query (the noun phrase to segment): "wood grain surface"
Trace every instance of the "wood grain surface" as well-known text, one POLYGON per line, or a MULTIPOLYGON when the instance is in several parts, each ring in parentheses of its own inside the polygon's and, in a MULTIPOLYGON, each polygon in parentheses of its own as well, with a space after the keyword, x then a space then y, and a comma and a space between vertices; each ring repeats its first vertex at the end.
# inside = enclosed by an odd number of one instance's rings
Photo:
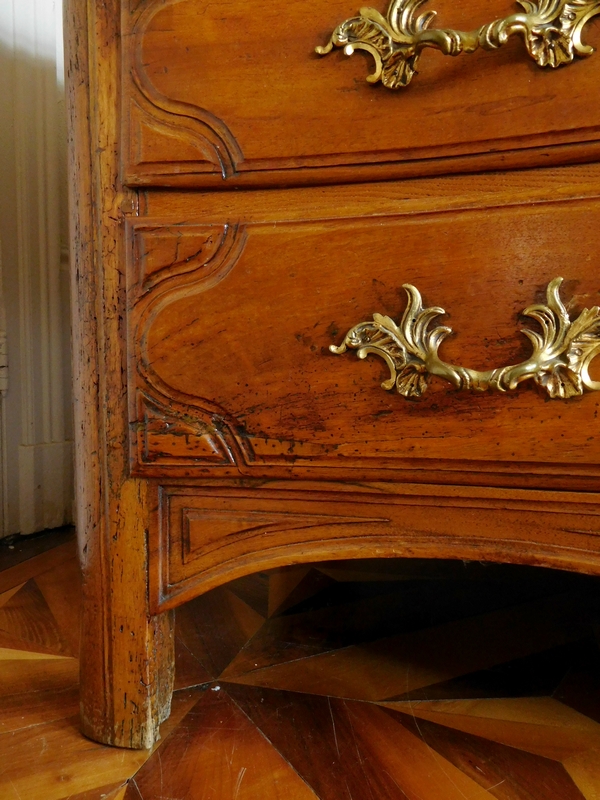
MULTIPOLYGON (((480 473, 479 463, 504 463, 504 472, 528 473, 533 465, 545 464, 568 475, 570 465, 586 465, 597 478, 598 447, 592 431, 600 402, 593 393, 567 402, 548 402, 530 380, 511 394, 459 392, 442 379, 433 378, 424 396, 407 400, 379 386, 390 374, 383 360, 373 357, 360 364, 351 351, 341 357, 330 352, 352 326, 381 313, 399 321, 407 304, 403 283, 414 284, 423 295, 425 306, 442 306, 448 313, 438 321, 455 331, 442 345, 441 356, 448 363, 484 370, 526 361, 532 345, 520 330, 525 325, 520 313, 534 302, 543 302, 550 277, 565 277, 562 293, 574 316, 600 297, 596 273, 590 268, 600 247, 598 228, 600 205, 596 200, 534 205, 530 204, 404 218, 398 214, 370 216, 366 201, 363 215, 333 221, 334 211, 323 208, 323 219, 244 225, 244 243, 231 248, 219 267, 211 250, 199 257, 196 270, 183 252, 179 257, 187 272, 166 278, 142 295, 132 314, 132 374, 143 371, 138 390, 161 401, 166 414, 171 401, 188 410, 187 423, 194 415, 210 429, 209 410, 223 418, 237 444, 236 468, 244 474, 310 474, 311 467, 326 468, 330 480, 351 474, 358 480, 399 467, 410 481, 418 470, 443 462, 451 469, 480 473)), ((228 462, 216 443, 213 448, 199 432, 179 430, 175 419, 144 434, 144 419, 134 418, 142 440, 138 446, 141 474, 160 475, 179 465, 192 477, 194 464, 221 473, 228 462)), ((171 231, 173 252, 187 226, 171 231)), ((163 271, 168 271, 171 256, 165 253, 163 271)), ((147 414, 147 403, 141 402, 137 414, 147 414)), ((332 207, 340 202, 334 192, 329 197, 332 207)))
POLYGON ((28 583, 14 585, 0 596, 0 797, 12 800, 386 800, 596 800, 600 791, 600 654, 597 635, 600 618, 599 579, 550 570, 471 562, 407 559, 332 561, 257 573, 232 581, 178 608, 175 633, 176 677, 172 714, 153 750, 129 751, 93 743, 78 731, 78 658, 65 654, 65 642, 75 645, 81 601, 74 540, 60 546, 69 555, 57 563, 49 551, 44 562, 32 554, 28 583))
MULTIPOLYGON (((588 58, 560 70, 541 70, 526 56, 521 42, 514 40, 497 52, 450 58, 426 50, 419 64, 419 77, 405 90, 394 92, 365 82, 373 63, 363 52, 348 60, 340 50, 323 59, 313 52, 316 45, 325 44, 335 26, 358 11, 345 0, 293 2, 252 12, 242 2, 232 2, 225 10, 198 1, 140 3, 124 2, 125 107, 124 128, 126 182, 174 185, 269 185, 309 180, 315 182, 373 178, 382 162, 387 172, 415 161, 422 170, 436 160, 438 172, 448 168, 448 160, 501 152, 506 166, 519 165, 519 151, 526 150, 535 164, 535 148, 546 148, 546 163, 561 163, 561 153, 547 145, 597 143, 600 118, 592 98, 600 67, 596 59, 588 58)), ((489 0, 484 8, 475 0, 438 0, 435 26, 470 29, 516 12, 515 5, 505 0, 489 0)), ((592 45, 599 42, 597 22, 588 26, 583 37, 592 45)), ((386 4, 374 4, 379 13, 387 12, 386 4)))
MULTIPOLYGON (((582 762, 592 763, 598 735, 592 683, 597 655, 581 610, 597 602, 597 582, 550 572, 496 566, 401 561, 313 565, 293 588, 286 611, 272 613, 212 686, 227 694, 245 712, 321 798, 405 797, 437 798, 594 797, 593 783, 570 765, 582 762), (574 704, 573 687, 587 680, 588 709, 574 704), (552 608, 565 610, 564 628, 552 608), (390 699, 373 699, 376 691, 390 699), (445 673, 456 667, 453 678, 445 673)), ((138 787, 152 793, 151 760, 135 779, 138 787)), ((228 592, 248 594, 248 580, 228 585, 228 592)), ((189 604, 199 619, 210 594, 189 604)), ((256 575, 256 588, 264 585, 264 578, 256 575)))
MULTIPOLYGON (((403 282, 416 283, 428 305, 443 305, 456 335, 443 343, 445 359, 477 369, 504 366, 529 354, 520 315, 525 306, 544 300, 545 287, 556 276, 564 276, 564 298, 573 314, 597 303, 599 111, 593 100, 600 64, 598 54, 557 71, 539 71, 515 41, 498 51, 450 60, 429 52, 415 85, 400 95, 365 83, 365 58, 317 57, 312 51, 354 7, 311 0, 251 9, 235 0, 224 6, 193 0, 67 0, 66 9, 70 155, 77 522, 82 573, 82 726, 97 741, 132 748, 151 748, 169 711, 174 678, 173 609, 179 604, 262 569, 269 570, 324 560, 386 556, 474 559, 552 566, 592 573, 599 572, 597 398, 594 394, 552 403, 527 384, 506 395, 459 393, 436 379, 420 402, 410 402, 381 390, 382 364, 329 353, 349 328, 378 311, 397 319, 404 309, 403 282)), ((15 585, 0 585, 5 620, 28 631, 29 646, 73 658, 76 638, 62 630, 73 620, 61 606, 61 587, 50 579, 35 584, 20 564, 15 585), (31 618, 44 597, 44 626, 31 618)), ((217 671, 260 621, 224 592, 239 638, 210 655, 217 671)), ((439 23, 467 27, 486 22, 476 0, 439 0, 439 23)), ((304 578, 281 580, 272 607, 286 605, 288 585, 299 592, 304 578)), ((516 10, 507 0, 489 0, 484 15, 501 17, 516 10)), ((594 770, 579 752, 573 763, 583 785, 594 770)), ((216 717, 239 719, 228 701, 211 708, 216 717)), ((598 44, 598 20, 586 28, 585 41, 598 44)), ((188 652, 185 670, 199 676, 198 661, 188 652)), ((414 735, 396 720, 395 737, 414 735)), ((232 775, 223 785, 246 792, 232 775)), ((389 712, 376 709, 377 718, 391 725, 389 712)), ((259 616, 263 607, 237 596, 259 616)), ((296 780, 282 767, 283 782, 296 780)))
POLYGON ((73 0, 64 6, 67 22, 66 55, 70 117, 71 239, 74 375, 74 413, 76 436, 76 518, 83 578, 82 727, 90 736, 112 744, 133 747, 151 747, 158 733, 158 725, 169 713, 172 679, 172 620, 168 617, 150 617, 147 604, 145 484, 128 478, 128 459, 119 443, 128 439, 121 369, 124 357, 124 319, 119 310, 124 300, 122 277, 120 207, 125 197, 118 192, 118 126, 113 110, 118 93, 119 47, 112 30, 119 13, 118 2, 94 4, 73 0))
POLYGON ((598 574, 598 532, 597 496, 589 493, 544 492, 409 485, 363 484, 351 487, 344 484, 297 485, 294 490, 284 481, 239 488, 207 482, 186 487, 163 487, 159 494, 159 519, 150 538, 150 567, 152 574, 151 607, 154 612, 172 608, 229 579, 251 573, 259 564, 262 569, 307 562, 315 558, 352 558, 368 549, 380 557, 422 557, 457 558, 543 565, 598 574))

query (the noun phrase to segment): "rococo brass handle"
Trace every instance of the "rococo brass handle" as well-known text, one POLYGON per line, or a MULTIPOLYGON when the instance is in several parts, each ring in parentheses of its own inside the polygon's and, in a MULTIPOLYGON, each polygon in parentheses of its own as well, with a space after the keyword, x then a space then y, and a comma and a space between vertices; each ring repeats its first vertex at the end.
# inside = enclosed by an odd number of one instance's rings
POLYGON ((521 35, 529 54, 540 67, 555 67, 572 62, 575 56, 586 56, 594 52, 593 48, 582 43, 581 36, 584 27, 591 18, 600 13, 600 0, 516 0, 525 11, 487 24, 474 31, 467 32, 450 29, 429 29, 436 14, 435 10, 417 14, 426 0, 392 0, 386 18, 373 8, 361 8, 357 17, 349 18, 336 27, 327 45, 316 47, 316 53, 323 54, 330 53, 334 46, 343 47, 346 54, 350 55, 357 49, 365 50, 374 57, 376 69, 367 79, 370 83, 382 82, 387 88, 398 89, 408 85, 415 73, 418 60, 423 49, 428 47, 440 50, 443 54, 455 56, 464 53, 471 53, 480 48, 487 50, 499 49, 513 35, 521 35))
POLYGON ((373 353, 384 359, 390 370, 390 378, 380 385, 387 390, 395 389, 405 397, 420 397, 427 388, 429 375, 436 375, 452 383, 456 388, 480 390, 495 389, 503 392, 514 389, 523 381, 532 379, 553 398, 566 398, 582 395, 584 387, 596 391, 600 390, 600 381, 591 380, 588 371, 590 362, 600 351, 600 307, 585 308, 573 322, 559 296, 559 289, 563 279, 558 276, 547 286, 547 305, 532 305, 522 312, 540 324, 541 333, 526 329, 522 331, 533 344, 533 352, 529 359, 519 364, 482 372, 445 363, 438 356, 439 345, 453 330, 444 326, 428 329, 434 318, 445 313, 441 307, 423 308, 420 292, 412 284, 403 284, 408 296, 408 303, 399 326, 389 317, 375 313, 372 321, 360 323, 349 330, 340 346, 330 345, 330 351, 341 355, 349 348, 357 350, 358 357, 362 359, 373 353))

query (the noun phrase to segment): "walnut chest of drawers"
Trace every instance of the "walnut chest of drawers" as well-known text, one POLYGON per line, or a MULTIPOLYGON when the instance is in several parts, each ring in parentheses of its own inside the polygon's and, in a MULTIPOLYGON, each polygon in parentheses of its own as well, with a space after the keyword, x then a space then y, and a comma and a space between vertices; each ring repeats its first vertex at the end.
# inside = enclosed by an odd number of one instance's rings
POLYGON ((84 578, 83 731, 101 741, 128 747, 150 747, 169 708, 173 674, 172 615, 174 607, 223 582, 262 569, 335 558, 412 556, 503 561, 600 573, 600 369, 592 361, 600 346, 600 105, 599 4, 593 0, 536 0, 517 8, 507 0, 404 0, 361 12, 347 0, 271 0, 263 4, 193 0, 69 0, 66 11, 70 115, 78 520, 84 578))

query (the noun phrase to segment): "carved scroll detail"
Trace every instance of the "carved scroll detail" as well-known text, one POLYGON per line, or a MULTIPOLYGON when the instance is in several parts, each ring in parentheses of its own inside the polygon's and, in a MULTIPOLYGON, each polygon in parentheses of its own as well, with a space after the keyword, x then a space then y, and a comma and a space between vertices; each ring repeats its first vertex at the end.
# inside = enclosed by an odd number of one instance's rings
POLYGON ((140 438, 137 444, 138 459, 141 464, 150 465, 154 464, 163 465, 198 464, 216 466, 228 466, 237 464, 239 452, 236 440, 222 416, 208 408, 203 413, 198 409, 191 409, 164 396, 162 403, 140 391, 138 398, 139 422, 134 426, 140 438))
POLYGON ((223 176, 228 176, 236 172, 229 150, 223 148, 221 137, 215 134, 214 129, 195 118, 166 110, 143 95, 138 84, 129 107, 129 162, 141 175, 152 174, 171 174, 179 164, 191 164, 195 173, 219 173, 223 176))
MULTIPOLYGON (((175 5, 183 0, 153 0, 132 11, 131 46, 125 50, 131 60, 123 71, 124 76, 129 76, 135 90, 135 101, 130 112, 130 124, 140 125, 143 121, 148 126, 148 120, 155 120, 153 127, 157 136, 162 131, 165 136, 175 142, 182 137, 190 138, 198 151, 197 163, 206 165, 200 171, 207 171, 206 164, 212 164, 220 171, 224 180, 237 172, 237 166, 243 159, 243 154, 234 136, 223 121, 206 109, 189 103, 180 102, 168 97, 158 90, 148 75, 144 62, 144 37, 154 17, 168 5, 175 5), (143 118, 136 120, 135 116, 143 112, 143 118)), ((132 167, 148 169, 152 173, 161 171, 160 165, 146 162, 143 153, 131 158, 132 167)), ((173 155, 165 164, 166 171, 182 173, 176 166, 180 161, 176 156, 176 147, 173 155)), ((198 172, 195 161, 192 170, 198 172)))
POLYGON ((199 396, 188 395, 167 384, 154 369, 148 349, 148 338, 154 321, 159 313, 179 299, 203 292, 215 286, 227 276, 236 263, 244 247, 246 234, 242 225, 191 225, 169 226, 147 220, 137 220, 130 225, 129 240, 130 364, 132 439, 132 455, 136 464, 204 464, 214 466, 236 466, 253 461, 252 449, 240 432, 244 428, 228 411, 214 402, 199 396))

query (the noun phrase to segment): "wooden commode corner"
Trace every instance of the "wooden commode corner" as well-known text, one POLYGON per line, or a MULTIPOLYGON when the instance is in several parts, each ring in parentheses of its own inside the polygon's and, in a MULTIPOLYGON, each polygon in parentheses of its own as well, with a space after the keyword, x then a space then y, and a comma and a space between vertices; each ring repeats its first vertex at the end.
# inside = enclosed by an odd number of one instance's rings
POLYGON ((216 4, 202 0, 68 0, 66 9, 70 142, 78 524, 83 571, 82 726, 87 737, 122 747, 149 748, 169 711, 173 677, 172 610, 203 592, 249 573, 297 563, 364 557, 450 558, 540 565, 600 575, 600 363, 600 270, 600 71, 599 0, 532 1, 514 7, 506 0, 404 0, 360 11, 346 0, 216 4), (469 33, 452 26, 470 19, 469 33))

